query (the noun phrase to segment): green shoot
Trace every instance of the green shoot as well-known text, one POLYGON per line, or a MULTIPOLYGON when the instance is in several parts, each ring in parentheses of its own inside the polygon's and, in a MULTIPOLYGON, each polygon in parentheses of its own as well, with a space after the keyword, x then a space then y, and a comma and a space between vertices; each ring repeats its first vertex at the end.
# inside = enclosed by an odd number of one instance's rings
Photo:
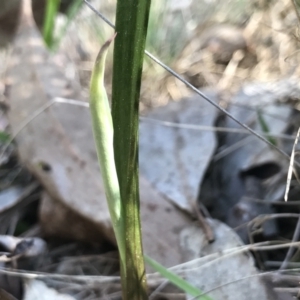
POLYGON ((58 47, 62 39, 65 35, 68 28, 71 22, 75 17, 84 1, 80 0, 73 0, 68 9, 66 13, 67 19, 58 33, 55 37, 55 23, 59 8, 60 4, 60 0, 47 0, 46 7, 44 22, 43 27, 43 37, 46 44, 48 48, 55 51, 58 47))
POLYGON ((150 266, 156 271, 160 273, 163 277, 167 279, 176 286, 183 291, 188 294, 192 296, 196 299, 208 300, 212 300, 213 299, 206 295, 200 296, 204 293, 196 287, 192 285, 185 280, 178 276, 174 273, 170 271, 149 257, 145 255, 145 260, 149 266, 150 266))
POLYGON ((47 0, 45 18, 44 17, 43 32, 43 37, 46 44, 50 49, 52 48, 54 41, 54 35, 55 21, 59 7, 60 3, 60 0, 47 0))
MULTIPOLYGON (((270 132, 270 131, 269 127, 264 118, 261 110, 259 108, 257 111, 258 119, 258 121, 262 129, 262 130, 265 134, 269 134, 270 132)), ((276 139, 273 137, 268 135, 267 138, 268 141, 275 146, 277 145, 276 139)))

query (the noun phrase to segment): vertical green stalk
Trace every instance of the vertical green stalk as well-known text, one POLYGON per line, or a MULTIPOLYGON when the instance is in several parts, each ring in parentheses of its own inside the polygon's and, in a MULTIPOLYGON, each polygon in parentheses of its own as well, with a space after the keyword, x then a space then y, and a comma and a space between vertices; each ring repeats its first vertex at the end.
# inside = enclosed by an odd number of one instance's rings
POLYGON ((60 0, 47 0, 45 15, 43 27, 43 37, 46 44, 50 49, 53 45, 54 41, 54 36, 55 18, 56 18, 60 3, 60 0))
POLYGON ((117 36, 115 41, 114 54, 112 98, 112 113, 114 129, 114 150, 116 167, 119 181, 122 205, 124 209, 125 219, 126 270, 121 270, 123 294, 123 300, 147 299, 146 281, 144 264, 140 223, 140 216, 138 168, 138 129, 139 99, 143 61, 150 6, 150 0, 117 0, 116 27, 117 36))

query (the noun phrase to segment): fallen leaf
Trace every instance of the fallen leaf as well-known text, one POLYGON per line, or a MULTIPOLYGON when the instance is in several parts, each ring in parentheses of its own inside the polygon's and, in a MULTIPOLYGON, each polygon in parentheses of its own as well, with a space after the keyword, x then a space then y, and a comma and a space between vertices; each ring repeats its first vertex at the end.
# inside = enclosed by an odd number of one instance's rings
MULTIPOLYGON (((146 118, 142 122, 140 126, 140 148, 139 157, 141 173, 145 176, 156 189, 175 204, 186 211, 193 212, 196 201, 199 191, 199 187, 216 145, 215 133, 209 130, 193 129, 183 128, 186 125, 213 127, 217 115, 217 111, 214 107, 198 96, 194 96, 177 102, 170 103, 166 106, 157 108, 146 114, 146 118)), ((216 93, 207 93, 210 98, 217 100, 216 93)))
MULTIPOLYGON (((243 245, 238 235, 230 228, 226 225, 216 220, 211 219, 210 224, 214 231, 215 235, 215 242, 209 244, 207 241, 203 232, 198 226, 191 226, 183 230, 180 235, 181 244, 184 255, 184 260, 189 262, 180 267, 176 268, 176 272, 180 272, 181 275, 185 277, 187 281, 205 292, 215 300, 221 300, 225 299, 232 300, 241 299, 239 300, 274 299, 278 299, 272 290, 268 287, 260 276, 252 256, 248 251, 240 251, 237 249, 243 245)), ((190 296, 186 299, 193 299, 190 296)))

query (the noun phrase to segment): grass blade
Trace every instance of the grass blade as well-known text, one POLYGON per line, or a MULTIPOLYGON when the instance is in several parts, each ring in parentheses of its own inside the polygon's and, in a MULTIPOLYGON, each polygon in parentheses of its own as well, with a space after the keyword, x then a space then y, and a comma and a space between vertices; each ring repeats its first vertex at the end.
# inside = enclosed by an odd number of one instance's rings
POLYGON ((43 27, 43 37, 45 42, 47 46, 51 49, 54 43, 54 38, 55 18, 56 18, 60 3, 60 0, 47 0, 45 17, 43 27))
POLYGON ((213 299, 206 295, 200 296, 204 293, 196 287, 192 285, 191 284, 175 274, 164 267, 157 262, 153 260, 149 257, 145 255, 145 260, 149 266, 151 266, 154 270, 158 272, 176 286, 182 290, 186 293, 192 296, 196 299, 208 300, 212 300, 213 299))
POLYGON ((272 145, 277 146, 277 143, 275 138, 270 135, 270 130, 268 124, 266 122, 262 112, 259 108, 257 111, 258 119, 258 121, 262 129, 263 133, 265 133, 267 139, 272 145))

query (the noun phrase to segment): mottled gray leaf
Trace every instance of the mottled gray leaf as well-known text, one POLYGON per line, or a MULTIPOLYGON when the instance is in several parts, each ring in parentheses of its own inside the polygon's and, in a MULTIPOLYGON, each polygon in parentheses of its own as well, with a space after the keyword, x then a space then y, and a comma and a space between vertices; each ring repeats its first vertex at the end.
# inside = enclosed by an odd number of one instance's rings
MULTIPOLYGON (((195 96, 177 102, 173 102, 164 107, 159 107, 148 113, 146 117, 157 120, 157 122, 144 119, 140 126, 140 168, 141 172, 153 185, 157 190, 180 207, 188 211, 192 211, 199 191, 199 185, 216 146, 215 132, 210 131, 164 126, 161 121, 173 122, 179 125, 188 124, 207 126, 213 127, 216 116, 216 109, 199 96, 195 96)), ((216 99, 216 95, 209 93, 210 97, 216 99)))

